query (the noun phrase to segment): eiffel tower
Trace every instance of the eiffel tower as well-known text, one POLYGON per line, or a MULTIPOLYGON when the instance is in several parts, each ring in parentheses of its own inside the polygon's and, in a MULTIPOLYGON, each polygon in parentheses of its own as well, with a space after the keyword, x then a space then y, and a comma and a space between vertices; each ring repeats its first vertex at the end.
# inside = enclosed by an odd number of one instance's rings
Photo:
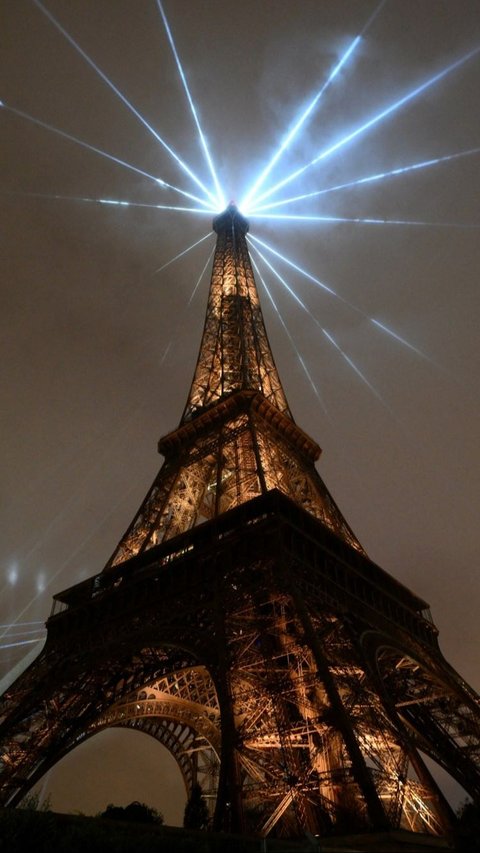
POLYGON ((452 812, 423 756, 445 769, 476 801, 480 800, 480 737, 479 698, 442 657, 427 604, 370 560, 316 471, 320 447, 296 425, 287 403, 266 334, 247 245, 248 223, 232 204, 212 223, 217 236, 203 338, 189 396, 178 428, 159 440, 159 450, 166 460, 135 517, 102 572, 55 595, 44 649, 0 700, 0 804, 14 807, 40 778, 68 752, 106 727, 128 727, 148 734, 167 747, 178 763, 188 793, 199 782, 210 807, 212 829, 279 837, 399 829, 441 835, 451 826, 452 812))

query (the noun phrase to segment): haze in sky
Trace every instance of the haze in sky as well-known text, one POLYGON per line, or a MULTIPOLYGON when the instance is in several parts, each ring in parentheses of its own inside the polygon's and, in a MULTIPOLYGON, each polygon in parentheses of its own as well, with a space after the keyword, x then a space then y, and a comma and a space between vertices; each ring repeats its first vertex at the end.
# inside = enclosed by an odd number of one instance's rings
MULTIPOLYGON (((361 40, 325 90, 295 140, 266 177, 261 194, 329 151, 262 204, 329 189, 320 195, 272 209, 270 213, 318 217, 310 221, 250 217, 251 234, 290 259, 296 269, 256 244, 298 297, 293 297, 252 249, 286 326, 258 283, 270 342, 295 421, 324 448, 318 470, 371 559, 431 604, 445 658, 478 690, 479 416, 479 272, 480 24, 477 0, 389 0, 381 6, 371 0, 223 1, 165 0, 165 9, 226 200, 241 200, 359 34, 361 40), (438 78, 403 104, 402 98, 438 78)), ((202 191, 126 103, 125 98, 209 187, 212 180, 156 2, 117 0, 48 0, 46 8, 124 96, 123 100, 33 1, 10 2, 4 12, 1 80, 3 275, 0 349, 4 373, 0 403, 3 420, 0 675, 7 674, 44 632, 53 594, 101 570, 136 511, 159 468, 156 441, 179 423, 193 373, 203 326, 210 268, 198 282, 214 244, 214 232, 175 262, 168 262, 211 231, 212 214, 158 209, 150 205, 199 207, 197 202, 159 184, 154 178, 198 196, 202 191)), ((39 785, 57 810, 94 812, 137 799, 161 810, 169 823, 181 822, 184 796, 179 772, 162 746, 139 733, 106 731, 71 754, 39 785)))

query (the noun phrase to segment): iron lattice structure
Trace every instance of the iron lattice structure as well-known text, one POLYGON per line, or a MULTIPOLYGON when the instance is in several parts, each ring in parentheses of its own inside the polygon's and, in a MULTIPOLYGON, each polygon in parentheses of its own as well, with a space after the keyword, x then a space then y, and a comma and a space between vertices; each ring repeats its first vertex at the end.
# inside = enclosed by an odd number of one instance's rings
POLYGON ((102 572, 56 595, 45 646, 39 656, 1 698, 0 803, 14 806, 46 771, 72 749, 107 726, 128 726, 150 735, 166 746, 177 760, 188 792, 199 781, 209 802, 213 828, 277 836, 401 828, 441 835, 449 826, 452 812, 420 754, 429 756, 459 782, 474 799, 480 800, 480 732, 479 699, 443 658, 426 604, 369 559, 314 468, 321 450, 293 421, 268 342, 246 243, 248 225, 233 205, 214 221, 217 240, 204 331, 192 385, 179 427, 158 443, 165 462, 128 530, 102 572))

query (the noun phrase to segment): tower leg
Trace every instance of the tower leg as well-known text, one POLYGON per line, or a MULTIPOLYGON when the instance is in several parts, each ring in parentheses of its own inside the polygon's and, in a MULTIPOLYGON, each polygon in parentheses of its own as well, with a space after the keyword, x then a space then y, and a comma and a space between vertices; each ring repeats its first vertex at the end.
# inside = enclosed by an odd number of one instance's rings
POLYGON ((292 583, 290 589, 307 641, 313 653, 319 676, 323 684, 335 716, 336 724, 343 737, 352 765, 352 774, 362 793, 365 801, 371 825, 378 830, 386 830, 391 828, 388 819, 366 763, 357 741, 349 716, 343 704, 320 643, 309 616, 301 594, 292 583))
POLYGON ((215 613, 216 632, 219 658, 215 681, 216 689, 221 712, 221 758, 217 799, 213 822, 213 829, 217 832, 224 831, 241 833, 244 828, 243 814, 238 767, 238 762, 235 754, 236 740, 236 731, 233 710, 233 702, 230 681, 230 669, 228 657, 228 650, 220 583, 218 583, 216 592, 215 613))

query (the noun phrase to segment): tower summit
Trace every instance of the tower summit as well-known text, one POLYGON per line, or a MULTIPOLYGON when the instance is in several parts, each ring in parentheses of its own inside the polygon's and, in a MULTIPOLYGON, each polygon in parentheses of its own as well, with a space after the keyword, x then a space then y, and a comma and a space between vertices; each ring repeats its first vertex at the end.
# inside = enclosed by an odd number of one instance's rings
POLYGON ((249 224, 233 203, 212 222, 217 236, 204 329, 191 388, 179 427, 159 441, 159 449, 166 461, 146 498, 107 565, 107 569, 138 553, 273 489, 278 489, 360 551, 361 547, 317 472, 314 464, 322 451, 294 422, 269 344, 246 240, 249 224))
POLYGON ((291 418, 286 399, 268 342, 246 240, 249 224, 232 202, 225 211, 213 220, 213 229, 217 235, 217 240, 204 331, 194 378, 183 417, 185 421, 236 391, 249 391, 260 392, 270 404, 291 418))
POLYGON ((217 238, 203 334, 193 380, 179 426, 158 442, 164 462, 140 508, 102 571, 55 596, 44 650, 0 700, 0 804, 12 806, 64 755, 105 727, 124 726, 149 734, 167 747, 178 763, 188 792, 199 782, 209 803, 213 829, 287 837, 390 830, 445 834, 453 814, 421 754, 425 754, 451 775, 478 802, 480 798, 480 730, 478 697, 443 659, 426 603, 369 560, 314 467, 321 450, 293 420, 268 342, 246 240, 248 222, 232 204, 213 223, 217 238))

